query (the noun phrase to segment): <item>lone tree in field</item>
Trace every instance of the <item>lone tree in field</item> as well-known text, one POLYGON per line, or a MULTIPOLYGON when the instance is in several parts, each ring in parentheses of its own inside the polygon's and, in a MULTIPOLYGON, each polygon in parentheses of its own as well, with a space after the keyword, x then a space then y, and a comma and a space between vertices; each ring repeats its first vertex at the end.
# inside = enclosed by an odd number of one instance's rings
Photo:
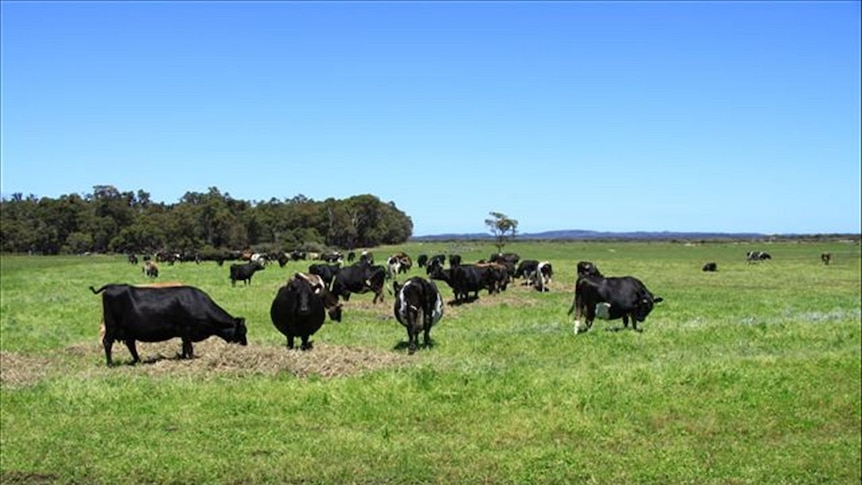
POLYGON ((489 214, 493 217, 484 221, 486 225, 495 237, 496 241, 495 243, 498 249, 498 252, 502 252, 502 250, 508 240, 515 237, 517 231, 518 221, 510 218, 504 214, 492 211, 489 214))

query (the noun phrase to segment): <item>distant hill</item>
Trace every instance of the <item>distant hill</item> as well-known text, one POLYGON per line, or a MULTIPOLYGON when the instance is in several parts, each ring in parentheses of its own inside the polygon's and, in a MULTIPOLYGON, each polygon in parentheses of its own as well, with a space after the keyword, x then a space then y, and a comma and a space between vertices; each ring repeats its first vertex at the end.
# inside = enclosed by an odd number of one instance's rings
MULTIPOLYGON (((568 230, 558 230, 535 233, 517 234, 516 240, 715 240, 719 239, 734 240, 758 239, 771 237, 765 234, 755 233, 728 233, 706 232, 676 232, 666 231, 656 232, 644 231, 622 232, 609 232, 572 229, 568 230)), ((466 233, 460 234, 449 233, 445 234, 417 236, 410 239, 414 241, 470 240, 493 240, 493 236, 487 233, 466 233)))

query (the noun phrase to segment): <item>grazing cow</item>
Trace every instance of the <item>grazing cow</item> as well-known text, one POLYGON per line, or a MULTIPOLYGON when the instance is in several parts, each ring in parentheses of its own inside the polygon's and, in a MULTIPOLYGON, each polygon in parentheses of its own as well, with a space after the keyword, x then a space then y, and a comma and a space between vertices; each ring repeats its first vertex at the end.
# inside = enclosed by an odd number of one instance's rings
POLYGON ((130 252, 127 256, 128 262, 133 265, 137 265, 139 262, 138 258, 135 254, 131 253, 130 252))
POLYGON ((293 277, 305 279, 310 285, 315 294, 321 298, 331 320, 337 322, 341 322, 342 312, 342 305, 338 302, 338 297, 329 291, 326 283, 320 276, 298 272, 293 277))
POLYGON ((474 299, 478 297, 478 292, 482 289, 488 289, 489 294, 495 291, 497 286, 494 282, 494 274, 490 268, 476 265, 459 265, 450 267, 449 278, 447 282, 452 289, 455 297, 455 302, 464 302, 468 300, 470 291, 474 293, 474 299))
MULTIPOLYGON (((174 281, 166 282, 152 283, 144 285, 135 285, 135 287, 143 288, 148 287, 172 287, 185 286, 183 283, 174 281)), ((100 324, 99 339, 99 345, 102 346, 104 345, 105 330, 105 323, 103 318, 100 324)))
POLYGON ((824 264, 825 265, 829 265, 831 261, 833 255, 829 252, 824 252, 822 253, 821 254, 821 260, 824 264))
POLYGON ((532 285, 537 291, 544 292, 550 291, 548 285, 552 282, 553 274, 553 269, 551 263, 547 261, 542 261, 537 266, 536 272, 533 275, 532 285))
POLYGON ((112 347, 114 341, 124 341, 132 356, 132 363, 141 362, 136 347, 136 341, 157 342, 179 337, 182 341, 182 358, 194 358, 193 344, 215 335, 230 343, 247 345, 245 319, 240 317, 233 317, 220 307, 202 290, 189 286, 167 287, 137 287, 124 284, 108 284, 96 290, 91 285, 90 289, 95 295, 104 292, 102 296, 105 331, 103 343, 108 366, 112 366, 112 347))
POLYGON ((352 293, 364 293, 370 291, 374 292, 373 303, 383 302, 383 292, 386 276, 386 269, 382 266, 372 266, 359 262, 353 265, 340 269, 335 276, 332 282, 332 293, 348 302, 351 294, 352 293))
POLYGON ((312 343, 309 339, 323 324, 326 315, 323 300, 313 289, 306 279, 295 276, 279 289, 271 305, 270 314, 272 322, 277 329, 287 337, 287 349, 294 349, 294 339, 298 336, 301 340, 301 351, 312 349, 312 343))
POLYGON ((485 282, 489 291, 489 294, 498 293, 506 290, 509 282, 509 273, 506 265, 499 263, 478 263, 474 265, 486 271, 485 276, 485 282))
POLYGON ((443 302, 441 294, 434 283, 416 275, 407 280, 403 286, 396 282, 393 284, 395 295, 394 313, 397 320, 406 328, 408 336, 408 354, 412 355, 416 351, 420 332, 424 332, 424 344, 427 348, 431 344, 430 333, 431 327, 437 323, 443 317, 443 302))
POLYGON ((525 280, 524 285, 528 285, 530 280, 533 274, 534 275, 538 268, 539 262, 540 261, 528 259, 520 261, 514 275, 517 278, 524 278, 525 280))
POLYGON ((425 267, 428 261, 428 256, 425 254, 420 254, 417 259, 418 268, 419 267, 425 267))
POLYGON ((340 263, 343 261, 343 257, 341 253, 337 251, 333 251, 335 252, 325 253, 320 256, 320 259, 326 262, 331 263, 340 263))
POLYGON ((594 263, 587 261, 580 261, 577 265, 577 273, 578 277, 583 276, 602 276, 601 272, 597 268, 594 263))
POLYGON ((388 258, 387 263, 388 269, 389 271, 387 277, 394 277, 398 274, 403 273, 407 273, 412 267, 412 260, 406 253, 400 252, 388 258))
POLYGON ((575 312, 574 333, 578 334, 580 330, 580 319, 586 314, 586 327, 585 331, 590 329, 596 314, 596 306, 600 303, 607 303, 608 319, 622 318, 625 329, 630 317, 632 321, 632 326, 635 331, 642 331, 637 328, 637 322, 643 322, 653 308, 654 304, 663 301, 663 297, 656 297, 645 287, 641 281, 633 277, 618 277, 582 276, 577 279, 574 300, 567 314, 575 312))
POLYGON ((147 277, 154 278, 158 277, 159 273, 159 267, 155 262, 150 260, 151 261, 146 261, 142 269, 142 271, 147 277))
POLYGON ((746 259, 747 263, 755 263, 760 261, 769 260, 771 259, 771 255, 765 252, 761 251, 748 251, 746 254, 746 259))
POLYGON ((717 263, 713 262, 708 262, 702 267, 702 271, 707 272, 716 272, 717 270, 717 263))
POLYGON ((258 262, 250 262, 252 263, 236 264, 232 264, 229 269, 229 276, 232 286, 235 286, 236 281, 243 281, 244 285, 250 285, 253 274, 257 271, 264 269, 264 266, 258 262))
POLYGON ((335 264, 331 265, 327 264, 318 263, 316 264, 311 264, 309 267, 308 273, 312 275, 316 275, 322 278, 327 288, 331 287, 332 281, 341 268, 339 264, 335 264))

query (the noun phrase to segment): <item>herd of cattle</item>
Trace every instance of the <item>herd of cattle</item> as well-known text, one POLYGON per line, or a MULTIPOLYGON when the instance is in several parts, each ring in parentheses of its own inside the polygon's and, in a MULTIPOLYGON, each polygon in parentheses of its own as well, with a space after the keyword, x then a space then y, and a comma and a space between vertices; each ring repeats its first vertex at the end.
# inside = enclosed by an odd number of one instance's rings
MULTIPOLYGON (((311 264, 306 272, 297 272, 277 292, 270 308, 271 323, 287 338, 287 347, 293 350, 296 338, 300 338, 302 351, 312 349, 310 338, 320 329, 327 315, 333 321, 340 322, 342 317, 342 301, 349 301, 351 294, 373 292, 373 303, 383 302, 386 280, 393 279, 392 291, 395 296, 394 317, 407 330, 409 354, 416 352, 420 333, 424 335, 424 345, 430 344, 430 330, 443 316, 443 298, 434 281, 442 281, 450 287, 454 296, 453 304, 462 304, 476 299, 482 289, 492 294, 504 291, 518 280, 540 292, 550 291, 553 275, 551 262, 520 258, 516 253, 498 253, 476 263, 464 264, 458 254, 446 255, 418 255, 417 265, 424 268, 427 277, 413 276, 400 285, 396 280, 397 276, 408 272, 414 265, 410 256, 402 252, 388 257, 385 265, 375 265, 373 254, 363 251, 356 262, 343 267, 341 253, 312 256, 325 262, 311 264)), ((230 343, 247 344, 245 318, 231 316, 200 289, 175 282, 142 286, 110 284, 97 289, 89 287, 94 294, 102 294, 103 316, 101 341, 108 365, 112 365, 112 347, 114 342, 124 342, 131 354, 133 363, 140 361, 134 342, 154 342, 180 338, 182 342, 181 358, 193 358, 193 343, 215 335, 230 343)), ((609 320, 622 319, 624 329, 631 320, 633 330, 641 331, 637 324, 643 321, 663 298, 652 294, 641 281, 631 276, 605 277, 592 262, 582 261, 578 263, 573 303, 567 312, 574 315, 574 334, 589 330, 596 316, 609 320)), ((269 261, 278 261, 282 267, 282 257, 298 260, 308 256, 295 253, 270 256, 250 253, 240 257, 248 262, 229 265, 229 278, 233 286, 238 280, 249 286, 254 273, 265 268, 269 261)), ((158 277, 158 267, 152 258, 145 258, 143 273, 153 278, 158 277)), ((748 251, 746 261, 750 263, 772 259, 769 254, 761 251, 748 251)), ((703 271, 717 271, 716 262, 703 265, 703 271)), ((832 254, 824 253, 820 256, 824 264, 829 264, 832 254)), ((347 257, 348 263, 356 260, 352 251, 347 257)), ((129 261, 137 264, 137 258, 129 254, 129 261)))

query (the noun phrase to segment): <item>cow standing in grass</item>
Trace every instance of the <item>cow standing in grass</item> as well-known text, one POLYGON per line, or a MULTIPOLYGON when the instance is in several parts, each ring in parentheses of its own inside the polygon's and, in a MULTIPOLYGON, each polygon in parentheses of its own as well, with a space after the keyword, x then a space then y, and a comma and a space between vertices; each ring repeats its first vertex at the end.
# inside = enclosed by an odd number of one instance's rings
POLYGON ((431 346, 430 330, 443 316, 443 302, 441 294, 434 283, 421 277, 416 276, 409 279, 401 286, 397 281, 393 284, 395 295, 394 313, 397 320, 406 328, 408 336, 408 353, 412 355, 417 349, 419 334, 423 333, 425 347, 431 346))

